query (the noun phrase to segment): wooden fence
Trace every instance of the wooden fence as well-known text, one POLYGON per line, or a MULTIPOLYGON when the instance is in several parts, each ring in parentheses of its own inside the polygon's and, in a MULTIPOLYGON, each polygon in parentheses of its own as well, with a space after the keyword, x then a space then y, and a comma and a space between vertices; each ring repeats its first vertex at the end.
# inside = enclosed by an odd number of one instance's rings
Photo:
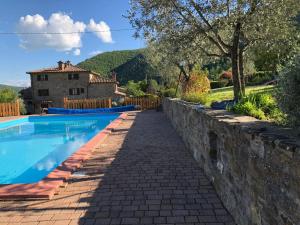
POLYGON ((15 101, 17 102, 9 103, 0 103, 0 117, 13 116, 19 116, 20 114, 20 106, 19 101, 15 101))
POLYGON ((75 99, 70 99, 64 98, 64 108, 67 109, 86 109, 105 108, 111 108, 112 104, 111 98, 103 99, 79 99, 73 100, 75 99))
MULTIPOLYGON (((65 98, 64 101, 64 108, 67 109, 85 109, 106 108, 111 108, 112 106, 112 102, 111 98, 105 99, 79 99, 73 100, 75 99, 69 99, 65 98)), ((139 108, 143 110, 150 109, 155 109, 159 107, 161 103, 161 98, 147 97, 125 97, 123 105, 135 105, 141 107, 139 108)))
POLYGON ((156 109, 160 106, 161 102, 161 98, 157 97, 125 97, 125 101, 124 104, 127 105, 135 105, 141 107, 142 110, 151 109, 156 109))

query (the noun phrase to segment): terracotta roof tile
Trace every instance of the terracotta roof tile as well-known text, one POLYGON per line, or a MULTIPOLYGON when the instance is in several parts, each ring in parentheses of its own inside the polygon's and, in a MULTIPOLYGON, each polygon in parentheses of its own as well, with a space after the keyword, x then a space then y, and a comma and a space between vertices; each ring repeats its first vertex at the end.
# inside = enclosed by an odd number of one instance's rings
POLYGON ((116 83, 116 81, 112 79, 103 77, 101 76, 94 76, 90 79, 89 83, 95 84, 98 83, 116 83))
POLYGON ((90 70, 86 70, 79 67, 75 66, 71 64, 67 65, 66 65, 64 69, 59 69, 59 67, 45 68, 37 70, 32 70, 34 71, 27 72, 28 74, 41 73, 52 73, 65 72, 63 73, 72 72, 91 72, 90 70))

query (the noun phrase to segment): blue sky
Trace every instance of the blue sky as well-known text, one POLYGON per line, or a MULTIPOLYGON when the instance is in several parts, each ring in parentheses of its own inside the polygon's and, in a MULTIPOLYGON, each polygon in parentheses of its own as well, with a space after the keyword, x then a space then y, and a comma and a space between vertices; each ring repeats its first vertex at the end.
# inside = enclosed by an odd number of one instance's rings
POLYGON ((57 36, 53 34, 49 36, 41 35, 0 35, 0 84, 6 84, 22 86, 28 84, 29 78, 25 71, 51 66, 55 66, 57 61, 62 60, 69 60, 75 64, 89 57, 97 52, 101 52, 128 49, 134 49, 144 47, 144 40, 137 40, 132 37, 134 30, 116 31, 112 30, 132 27, 124 16, 129 8, 129 4, 127 0, 44 0, 28 0, 24 1, 18 0, 2 0, 0 10, 0 32, 49 32, 74 31, 86 31, 91 33, 77 34, 69 34, 57 36), (100 29, 106 32, 94 32, 100 29), (62 24, 61 21, 65 21, 66 25, 62 24), (110 28, 111 32, 107 32, 110 28))

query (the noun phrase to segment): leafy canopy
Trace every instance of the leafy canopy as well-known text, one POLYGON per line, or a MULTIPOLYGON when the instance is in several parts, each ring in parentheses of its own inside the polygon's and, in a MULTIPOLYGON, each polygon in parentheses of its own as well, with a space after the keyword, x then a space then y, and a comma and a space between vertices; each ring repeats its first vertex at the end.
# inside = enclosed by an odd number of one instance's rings
POLYGON ((1 89, 0 92, 0 103, 7 103, 16 101, 18 99, 18 95, 17 92, 9 88, 4 88, 6 89, 1 89))

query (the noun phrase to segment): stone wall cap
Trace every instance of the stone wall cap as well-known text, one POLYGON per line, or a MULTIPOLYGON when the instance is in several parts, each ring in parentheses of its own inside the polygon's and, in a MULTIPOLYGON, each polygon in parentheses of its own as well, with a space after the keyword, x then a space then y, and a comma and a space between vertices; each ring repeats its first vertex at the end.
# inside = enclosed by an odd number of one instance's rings
POLYGON ((190 108, 198 112, 206 115, 217 121, 223 122, 230 126, 234 126, 240 129, 244 132, 254 135, 262 139, 267 142, 271 142, 275 145, 286 150, 294 152, 300 153, 300 141, 299 134, 295 133, 292 128, 284 127, 279 126, 272 122, 259 120, 253 117, 235 114, 231 112, 224 110, 216 110, 206 107, 198 111, 197 104, 191 103, 179 99, 169 98, 165 98, 169 101, 179 104, 183 105, 190 108))

